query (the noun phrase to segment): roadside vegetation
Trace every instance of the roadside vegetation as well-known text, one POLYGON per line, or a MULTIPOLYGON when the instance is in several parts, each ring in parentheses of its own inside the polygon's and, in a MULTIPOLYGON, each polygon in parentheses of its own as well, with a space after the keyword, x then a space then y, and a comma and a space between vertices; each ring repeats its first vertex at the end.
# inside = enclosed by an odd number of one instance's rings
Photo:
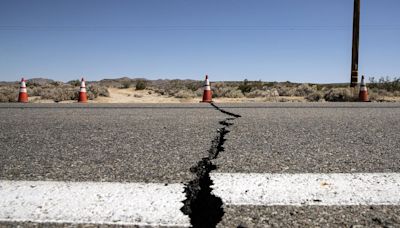
MULTIPOLYGON (((212 82, 213 98, 257 99, 260 101, 290 101, 289 97, 298 97, 310 102, 339 102, 356 101, 358 94, 358 88, 354 89, 349 88, 348 84, 304 84, 288 82, 274 82, 252 81, 246 80, 239 81, 212 82)), ((100 96, 105 97, 110 97, 109 88, 125 89, 138 91, 141 90, 148 91, 149 94, 157 94, 161 96, 183 99, 201 98, 203 91, 203 81, 187 80, 148 80, 141 78, 137 78, 133 79, 125 77, 117 79, 106 79, 94 82, 88 81, 87 83, 88 100, 92 100, 100 96)), ((57 102, 77 100, 80 84, 80 80, 74 80, 67 82, 61 82, 48 79, 39 78, 27 80, 28 95, 39 99, 57 102)), ((386 101, 386 98, 400 98, 400 78, 381 77, 378 79, 372 76, 367 84, 371 101, 386 101)), ((0 102, 16 102, 18 96, 19 82, 0 82, 0 102)))

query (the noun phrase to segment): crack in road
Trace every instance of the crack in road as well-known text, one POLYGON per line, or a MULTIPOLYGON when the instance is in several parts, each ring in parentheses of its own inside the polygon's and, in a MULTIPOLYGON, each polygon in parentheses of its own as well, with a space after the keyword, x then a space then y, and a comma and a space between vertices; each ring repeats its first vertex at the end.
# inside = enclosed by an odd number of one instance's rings
POLYGON ((211 162, 218 157, 219 153, 224 151, 225 136, 230 132, 229 127, 233 125, 232 121, 242 116, 224 110, 212 103, 210 104, 217 110, 225 114, 231 116, 218 123, 223 127, 217 129, 218 133, 212 141, 210 149, 208 151, 208 156, 199 161, 196 165, 191 167, 190 171, 196 175, 196 178, 187 183, 185 189, 186 199, 183 201, 184 205, 181 210, 184 214, 189 216, 192 227, 215 227, 221 221, 224 214, 222 199, 211 193, 213 183, 210 177, 210 172, 217 169, 217 166, 211 162))

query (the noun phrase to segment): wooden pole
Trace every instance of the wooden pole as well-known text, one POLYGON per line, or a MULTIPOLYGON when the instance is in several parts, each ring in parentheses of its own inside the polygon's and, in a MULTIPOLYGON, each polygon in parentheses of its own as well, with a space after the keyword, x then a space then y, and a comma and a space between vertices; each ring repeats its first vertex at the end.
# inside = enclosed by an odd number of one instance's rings
POLYGON ((359 42, 360 22, 360 0, 355 0, 354 2, 354 6, 353 27, 353 33, 352 50, 352 54, 351 75, 351 81, 350 86, 355 88, 358 82, 358 71, 359 51, 359 42))

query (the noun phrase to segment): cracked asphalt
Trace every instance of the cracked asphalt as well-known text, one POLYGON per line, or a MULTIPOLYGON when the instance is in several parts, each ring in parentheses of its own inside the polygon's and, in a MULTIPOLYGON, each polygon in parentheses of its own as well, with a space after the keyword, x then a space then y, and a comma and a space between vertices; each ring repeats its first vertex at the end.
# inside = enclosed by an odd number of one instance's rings
MULTIPOLYGON (((134 182, 187 183, 195 177, 190 171, 191 167, 207 155, 221 121, 229 117, 208 104, 123 105, 67 104, 0 104, 0 179, 13 180, 117 181, 134 182)), ((218 168, 212 172, 271 173, 342 173, 373 172, 400 172, 400 104, 360 103, 280 103, 276 104, 215 104, 222 109, 242 117, 234 120, 229 133, 225 136, 224 149, 213 162, 218 168)), ((317 226, 346 227, 400 227, 400 206, 365 206, 328 207, 316 206, 298 207, 290 206, 224 206, 224 217, 217 227, 313 227, 317 226)))
MULTIPOLYGON (((218 105, 225 110, 243 116, 235 120, 230 132, 226 137, 225 150, 214 163, 218 166, 217 172, 230 173, 348 173, 371 172, 400 172, 400 104, 356 103, 351 104, 331 103, 322 104, 316 103, 298 104, 244 104, 238 105, 224 104, 218 105)), ((365 206, 327 207, 315 206, 311 207, 279 206, 268 207, 260 206, 226 206, 224 218, 218 227, 305 227, 316 226, 349 227, 353 226, 400 227, 400 206, 365 206)))

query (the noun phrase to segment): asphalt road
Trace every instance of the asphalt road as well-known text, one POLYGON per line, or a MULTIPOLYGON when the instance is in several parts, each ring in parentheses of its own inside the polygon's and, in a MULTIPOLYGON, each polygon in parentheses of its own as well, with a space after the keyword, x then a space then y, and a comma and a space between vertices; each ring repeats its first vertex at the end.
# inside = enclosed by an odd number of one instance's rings
POLYGON ((25 105, 12 104, 0 106, 0 179, 11 180, 46 180, 69 181, 103 181, 181 183, 186 183, 194 177, 189 168, 196 164, 200 158, 205 157, 219 125, 218 120, 223 119, 224 115, 216 111, 209 104, 187 105, 94 105, 71 104, 65 105, 58 104, 52 105, 25 105))
MULTIPOLYGON (((220 155, 215 163, 219 167, 217 172, 228 173, 362 173, 400 172, 400 104, 377 104, 373 103, 355 104, 264 104, 218 105, 223 109, 243 116, 233 121, 230 133, 226 136, 225 151, 220 155)), ((263 227, 267 226, 278 227, 295 227, 324 226, 340 227, 361 226, 396 227, 400 226, 400 206, 336 206, 332 207, 314 206, 301 207, 291 206, 227 206, 220 227, 235 227, 240 225, 246 227, 263 227)))
MULTIPOLYGON (((96 105, 64 104, 40 105, 0 104, 0 180, 37 180, 139 182, 166 183, 188 183, 194 176, 189 169, 207 155, 222 121, 230 117, 207 104, 139 105, 96 105)), ((213 162, 218 168, 212 172, 231 173, 343 173, 374 172, 400 172, 400 105, 371 103, 357 104, 318 104, 286 104, 217 104, 219 108, 242 117, 230 120, 229 132, 224 135, 223 150, 213 162)), ((250 206, 225 206, 223 218, 218 227, 235 227, 330 226, 334 227, 367 226, 400 226, 400 206, 250 206)))

